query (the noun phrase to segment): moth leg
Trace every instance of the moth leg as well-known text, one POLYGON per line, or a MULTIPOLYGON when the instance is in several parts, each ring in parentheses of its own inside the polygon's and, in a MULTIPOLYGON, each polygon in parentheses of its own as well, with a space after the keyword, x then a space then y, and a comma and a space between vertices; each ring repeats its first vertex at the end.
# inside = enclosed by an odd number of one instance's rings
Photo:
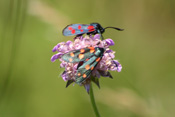
POLYGON ((75 39, 83 35, 84 34, 80 34, 76 35, 74 39, 75 39))
POLYGON ((100 33, 102 40, 104 40, 104 38, 102 34, 100 33))

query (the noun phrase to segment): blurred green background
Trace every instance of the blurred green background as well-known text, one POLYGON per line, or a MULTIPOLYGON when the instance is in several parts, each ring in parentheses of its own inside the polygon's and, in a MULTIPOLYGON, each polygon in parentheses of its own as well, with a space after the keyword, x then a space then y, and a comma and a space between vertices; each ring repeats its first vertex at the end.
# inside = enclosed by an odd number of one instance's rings
POLYGON ((53 63, 49 60, 53 54, 51 50, 58 43, 63 41, 72 40, 73 37, 64 37, 61 30, 67 25, 73 23, 81 23, 88 24, 92 22, 98 22, 104 27, 109 26, 113 26, 126 29, 122 32, 109 29, 102 35, 106 38, 112 38, 115 42, 115 46, 111 47, 116 51, 116 57, 123 66, 122 73, 112 72, 114 79, 102 78, 100 80, 101 89, 99 90, 94 84, 94 91, 98 109, 103 117, 173 117, 175 114, 175 63, 175 0, 96 0, 21 0, 1 0, 0 3, 0 117, 87 117, 91 117, 95 116, 90 101, 89 97, 84 88, 77 85, 65 88, 66 82, 64 82, 60 76, 63 70, 59 68, 59 60, 53 63))

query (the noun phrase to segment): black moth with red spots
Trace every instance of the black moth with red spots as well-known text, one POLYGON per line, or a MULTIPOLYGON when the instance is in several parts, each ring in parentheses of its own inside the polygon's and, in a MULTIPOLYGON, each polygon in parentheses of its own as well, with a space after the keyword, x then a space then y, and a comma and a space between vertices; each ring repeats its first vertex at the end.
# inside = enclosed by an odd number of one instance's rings
POLYGON ((88 78, 89 78, 92 72, 97 65, 99 63, 102 58, 104 54, 105 50, 104 48, 96 47, 88 47, 86 48, 85 48, 77 50, 71 51, 67 53, 62 56, 62 60, 66 61, 67 62, 74 63, 78 63, 77 72, 75 76, 75 82, 80 85, 88 78))
POLYGON ((74 36, 72 35, 80 36, 84 34, 89 34, 87 35, 92 34, 93 34, 93 35, 98 33, 99 35, 100 33, 103 40, 102 33, 106 32, 105 31, 105 29, 110 28, 111 28, 115 29, 120 31, 124 30, 119 28, 113 27, 108 27, 104 28, 98 23, 93 23, 89 24, 71 24, 67 26, 63 29, 63 35, 66 36, 74 36))

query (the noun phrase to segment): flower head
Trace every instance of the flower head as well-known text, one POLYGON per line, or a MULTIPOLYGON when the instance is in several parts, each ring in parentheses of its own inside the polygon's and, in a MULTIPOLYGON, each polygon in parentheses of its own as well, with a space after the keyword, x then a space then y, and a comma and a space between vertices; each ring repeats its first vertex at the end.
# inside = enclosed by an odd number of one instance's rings
POLYGON ((53 62, 57 59, 59 59, 61 62, 60 67, 65 69, 61 76, 65 82, 66 80, 67 82, 67 83, 66 87, 70 85, 71 83, 75 82, 79 84, 80 85, 84 85, 84 86, 88 93, 89 92, 90 86, 90 82, 93 81, 99 87, 99 81, 100 76, 112 78, 111 74, 110 74, 109 70, 113 71, 117 71, 120 72, 122 68, 121 64, 116 60, 113 60, 115 56, 115 52, 110 49, 109 47, 114 45, 114 41, 111 39, 100 40, 100 36, 101 35, 97 34, 93 36, 84 36, 86 37, 80 36, 75 38, 74 41, 70 41, 58 43, 53 49, 52 51, 55 52, 57 51, 57 54, 56 54, 51 57, 51 61, 53 62), (71 58, 70 57, 75 55, 73 54, 79 52, 81 53, 80 49, 89 48, 91 47, 94 49, 91 54, 91 52, 86 53, 86 59, 87 57, 89 61, 91 59, 90 64, 91 62, 92 63, 90 67, 88 63, 90 62, 83 61, 73 62, 71 61, 77 61, 78 57, 73 59, 71 58), (95 50, 94 48, 104 48, 104 52, 100 51, 99 52, 100 54, 94 52, 95 50), (67 53, 69 54, 71 53, 72 55, 68 58, 68 56, 67 56, 63 58, 63 55, 67 55, 67 53), (82 79, 79 81, 76 80, 80 78, 76 78, 79 76, 82 76, 82 79), (92 59, 94 56, 95 60, 92 59), (86 65, 86 71, 85 69, 84 65, 85 67, 86 65), (88 74, 87 72, 88 69, 88 74), (99 54, 99 58, 98 56, 99 54))

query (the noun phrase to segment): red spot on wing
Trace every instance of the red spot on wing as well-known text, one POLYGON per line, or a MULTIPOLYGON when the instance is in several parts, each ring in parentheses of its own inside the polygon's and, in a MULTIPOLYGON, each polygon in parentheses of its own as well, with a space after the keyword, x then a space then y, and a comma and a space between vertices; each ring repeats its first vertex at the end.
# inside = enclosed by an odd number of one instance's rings
POLYGON ((92 66, 91 69, 92 70, 95 68, 92 66))
POLYGON ((99 62, 101 58, 100 57, 96 59, 96 62, 99 62))
POLYGON ((78 58, 80 59, 84 58, 84 54, 79 54, 78 58))
POLYGON ((90 53, 94 53, 95 52, 95 48, 93 47, 87 47, 90 49, 90 53))
POLYGON ((71 58, 70 57, 69 62, 72 62, 74 60, 71 58))
POLYGON ((88 76, 85 74, 83 74, 83 78, 86 78, 88 76))
POLYGON ((68 27, 69 31, 70 30, 74 29, 72 27, 68 27))
POLYGON ((94 29, 94 26, 88 26, 87 30, 88 29, 94 29))
POLYGON ((93 47, 88 47, 88 49, 90 49, 91 51, 91 49, 95 50, 95 48, 93 47))
POLYGON ((78 73, 78 76, 81 76, 81 73, 78 73))
POLYGON ((95 31, 95 29, 90 29, 89 32, 95 31))
POLYGON ((80 52, 83 53, 86 51, 83 49, 81 49, 80 52))
POLYGON ((72 57, 74 57, 75 56, 73 52, 71 52, 70 55, 72 57))
POLYGON ((83 30, 79 30, 82 32, 83 32, 83 30))
POLYGON ((85 69, 88 70, 90 69, 90 65, 89 64, 85 66, 85 69))
POLYGON ((88 61, 90 59, 88 58, 84 61, 88 61))
POLYGON ((80 26, 79 24, 78 29, 81 29, 81 25, 80 26))
POLYGON ((75 29, 73 29, 72 32, 73 35, 75 33, 75 29))

